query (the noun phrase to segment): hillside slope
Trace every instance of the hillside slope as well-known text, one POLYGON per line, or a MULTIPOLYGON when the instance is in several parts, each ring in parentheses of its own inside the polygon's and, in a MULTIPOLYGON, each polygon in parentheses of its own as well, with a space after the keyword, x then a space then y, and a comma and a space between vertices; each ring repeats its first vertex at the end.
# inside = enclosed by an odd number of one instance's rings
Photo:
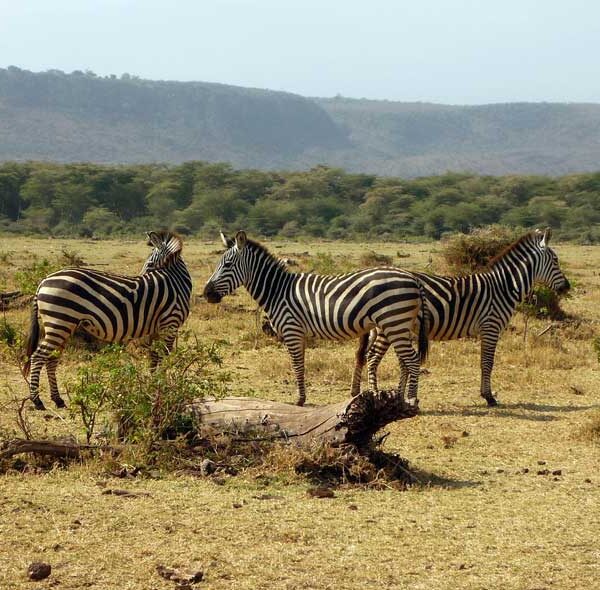
POLYGON ((103 78, 80 72, 68 74, 58 71, 34 73, 12 67, 0 70, 0 161, 26 159, 133 163, 162 161, 177 163, 188 160, 227 161, 238 167, 299 169, 323 163, 356 171, 412 177, 454 170, 490 174, 524 173, 556 175, 600 169, 600 104, 519 103, 475 106, 461 106, 346 99, 305 98, 294 94, 198 82, 170 82, 142 80, 128 76, 103 78))
POLYGON ((310 100, 293 94, 204 83, 155 82, 128 77, 103 78, 81 73, 65 74, 61 72, 32 73, 16 68, 0 69, 0 160, 37 159, 65 161, 126 162, 132 163, 154 161, 178 162, 194 159, 231 162, 235 165, 260 168, 286 166, 306 150, 318 148, 326 151, 346 147, 347 141, 342 131, 322 108, 310 100))
POLYGON ((466 170, 483 174, 532 173, 557 175, 580 171, 597 170, 600 166, 600 104, 513 103, 476 106, 455 106, 420 103, 404 103, 336 98, 338 99, 315 99, 348 134, 352 148, 337 150, 335 163, 353 168, 356 161, 362 159, 366 168, 381 174, 404 175, 424 175, 440 173, 450 170, 466 170))

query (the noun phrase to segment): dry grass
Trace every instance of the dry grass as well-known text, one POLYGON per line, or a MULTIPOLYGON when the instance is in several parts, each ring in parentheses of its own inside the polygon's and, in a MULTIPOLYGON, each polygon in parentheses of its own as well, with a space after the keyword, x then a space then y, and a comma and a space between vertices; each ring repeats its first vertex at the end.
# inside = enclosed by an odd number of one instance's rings
MULTIPOLYGON (((277 450, 270 464, 280 467, 209 479, 163 472, 130 479, 111 476, 114 465, 102 459, 62 469, 13 471, 0 477, 0 589, 32 588, 25 574, 28 563, 39 559, 53 564, 53 574, 37 588, 168 589, 175 584, 156 575, 156 566, 184 567, 199 563, 206 577, 198 586, 212 589, 501 588, 521 589, 590 588, 600 576, 598 546, 600 531, 600 462, 596 433, 600 400, 600 366, 591 341, 600 334, 600 247, 557 246, 556 250, 577 283, 574 296, 563 304, 567 312, 585 321, 555 328, 536 338, 548 324, 537 320, 514 319, 500 343, 492 382, 502 406, 487 410, 479 396, 479 343, 472 341, 434 343, 420 389, 422 415, 392 426, 384 448, 406 458, 421 484, 404 491, 345 485, 335 490, 335 498, 310 497, 311 479, 294 473, 285 451, 277 450), (116 487, 150 494, 131 497, 101 493, 116 487)), ((232 393, 289 401, 295 400, 295 385, 286 350, 263 334, 253 301, 242 291, 219 307, 197 302, 188 326, 204 339, 224 339, 223 354, 233 376, 232 393)), ((18 267, 31 263, 33 254, 58 257, 65 248, 91 264, 110 263, 110 268, 125 273, 137 273, 148 251, 141 237, 134 243, 0 238, 0 252, 10 252, 10 265, 3 265, 0 283, 8 291, 18 267)), ((315 343, 307 352, 308 402, 319 404, 348 397, 355 344, 315 343)), ((357 264, 366 250, 372 250, 407 268, 425 268, 436 246, 402 245, 403 259, 397 258, 398 244, 273 244, 274 253, 297 260, 300 270, 314 266, 318 252, 327 252, 333 262, 357 264)), ((8 357, 2 356, 0 433, 15 431, 10 397, 25 394, 25 384, 8 357)), ((219 247, 216 242, 187 241, 184 253, 200 292, 217 259, 219 247)), ((26 411, 36 436, 82 434, 81 424, 64 413, 26 411)), ((59 383, 64 385, 87 356, 80 350, 71 350, 59 367, 59 383)), ((382 385, 392 385, 399 376, 393 355, 386 355, 380 375, 382 385)), ((7 320, 25 329, 29 310, 8 313, 7 320)))

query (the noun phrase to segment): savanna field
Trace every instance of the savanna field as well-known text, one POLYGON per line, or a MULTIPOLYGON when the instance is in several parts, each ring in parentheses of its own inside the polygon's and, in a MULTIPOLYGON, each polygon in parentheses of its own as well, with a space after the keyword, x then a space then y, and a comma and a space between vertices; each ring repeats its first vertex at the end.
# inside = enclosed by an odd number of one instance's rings
MULTIPOLYGON (((205 578, 194 587, 214 589, 497 589, 536 590, 594 588, 600 578, 600 316, 600 246, 552 244, 573 287, 561 306, 571 318, 561 323, 515 316, 500 341, 491 383, 501 405, 489 410, 479 395, 479 342, 470 340, 432 343, 419 388, 421 415, 390 425, 382 449, 407 459, 417 483, 405 489, 384 478, 368 485, 340 484, 329 499, 307 494, 313 483, 285 463, 285 451, 275 450, 273 460, 220 477, 202 477, 182 469, 153 468, 135 477, 117 477, 132 468, 97 454, 84 462, 39 462, 25 455, 4 463, 0 478, 0 588, 117 589, 145 590, 174 588, 176 584, 157 575, 157 566, 202 569, 205 578), (52 564, 52 575, 39 583, 27 580, 27 566, 35 560, 52 564), (102 493, 117 488, 134 493, 130 497, 102 493)), ((261 331, 261 315, 243 288, 219 305, 210 305, 198 297, 221 254, 221 242, 186 239, 183 253, 195 283, 194 305, 186 327, 207 343, 219 341, 230 394, 293 402, 297 395, 287 350, 261 331)), ((143 239, 98 241, 0 237, 0 292, 17 288, 19 272, 44 258, 54 261, 76 256, 92 267, 136 275, 149 253, 143 239)), ((293 269, 338 272, 368 265, 383 254, 403 268, 442 272, 439 242, 423 244, 265 241, 272 252, 298 263, 293 269)), ((313 342, 306 353, 307 403, 321 405, 349 398, 355 341, 343 343, 313 342)), ((16 400, 27 396, 27 386, 11 353, 5 346, 1 351, 0 437, 23 436, 16 422, 16 400)), ((44 370, 41 395, 49 410, 37 413, 29 403, 23 413, 35 439, 72 435, 85 442, 81 419, 67 410, 52 410, 44 370)), ((59 387, 65 393, 91 355, 80 348, 69 347, 58 367, 59 387)), ((397 361, 389 353, 380 368, 381 387, 397 385, 397 361)), ((29 325, 29 307, 5 312, 6 320, 24 333, 29 325)), ((138 351, 141 366, 148 360, 138 351)))

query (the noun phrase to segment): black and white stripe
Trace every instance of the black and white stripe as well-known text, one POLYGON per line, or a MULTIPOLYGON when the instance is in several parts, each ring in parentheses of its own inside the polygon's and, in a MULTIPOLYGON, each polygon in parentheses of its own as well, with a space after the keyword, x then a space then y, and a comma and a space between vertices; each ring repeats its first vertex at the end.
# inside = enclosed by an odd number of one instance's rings
MULTIPOLYGON (((139 276, 130 277, 84 268, 68 268, 49 275, 39 285, 33 304, 30 335, 27 346, 27 361, 23 371, 26 378, 31 372, 30 395, 37 409, 45 408, 39 396, 40 371, 46 366, 52 399, 58 407, 65 407, 59 393, 56 380, 58 357, 68 339, 78 327, 101 340, 120 344, 139 338, 164 339, 166 350, 171 351, 178 329, 189 315, 192 283, 188 270, 181 256, 182 242, 180 237, 169 232, 149 232, 148 243, 153 249, 139 276), (44 330, 41 338, 40 325, 44 330)), ((158 361, 157 352, 151 351, 153 367, 158 361)))
POLYGON ((243 285, 254 299, 265 311, 275 332, 288 349, 297 381, 298 405, 305 403, 304 358, 306 337, 313 336, 330 340, 348 339, 368 333, 373 327, 378 327, 393 346, 400 363, 406 370, 409 381, 408 402, 416 406, 419 369, 420 362, 427 354, 426 320, 418 321, 424 311, 423 296, 419 283, 410 273, 395 268, 373 268, 336 276, 326 276, 309 273, 294 273, 287 270, 284 263, 269 253, 265 247, 247 238, 245 232, 238 232, 234 241, 221 235, 227 250, 205 286, 204 295, 208 302, 217 303, 243 285), (419 325, 423 326, 419 338, 419 356, 411 345, 411 333, 419 325))
MULTIPOLYGON (((543 283, 559 293, 568 290, 570 285, 560 268, 556 254, 548 245, 552 231, 548 228, 543 232, 536 230, 523 236, 490 262, 489 270, 460 277, 446 277, 414 272, 425 289, 430 318, 428 335, 430 340, 447 340, 477 336, 481 337, 481 380, 480 393, 491 407, 498 404, 491 391, 491 376, 496 348, 501 332, 505 329, 514 313, 517 305, 525 299, 536 282, 543 283)), ((377 368, 390 345, 385 335, 379 330, 372 336, 373 342, 367 354, 369 389, 377 390, 377 368)), ((357 366, 365 360, 357 352, 357 366)), ((360 388, 360 375, 357 383, 353 382, 353 388, 360 388)))

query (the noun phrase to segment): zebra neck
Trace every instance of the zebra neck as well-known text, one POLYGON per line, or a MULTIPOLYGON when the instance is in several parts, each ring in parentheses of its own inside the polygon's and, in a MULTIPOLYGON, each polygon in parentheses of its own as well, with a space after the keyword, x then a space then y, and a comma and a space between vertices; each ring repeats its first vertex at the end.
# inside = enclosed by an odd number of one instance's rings
POLYGON ((534 272, 533 265, 533 261, 528 258, 516 256, 511 252, 505 257, 497 261, 493 268, 492 272, 501 279, 500 281, 506 290, 506 295, 514 300, 515 304, 524 300, 531 290, 533 285, 533 276, 534 272))
POLYGON ((159 269, 158 272, 175 287, 174 291, 174 295, 184 302, 189 302, 191 297, 192 285, 192 280, 188 269, 182 258, 179 258, 163 269, 159 269))
POLYGON ((276 305, 281 302, 282 295, 292 281, 295 274, 289 272, 282 267, 282 263, 268 253, 259 251, 252 259, 245 287, 259 306, 265 310, 267 314, 270 314, 276 305))

